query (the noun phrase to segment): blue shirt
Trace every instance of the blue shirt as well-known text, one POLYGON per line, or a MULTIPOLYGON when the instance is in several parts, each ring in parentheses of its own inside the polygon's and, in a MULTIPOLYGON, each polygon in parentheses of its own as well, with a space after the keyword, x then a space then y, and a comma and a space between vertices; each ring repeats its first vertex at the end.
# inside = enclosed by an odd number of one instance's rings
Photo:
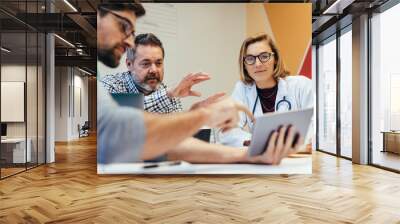
POLYGON ((97 124, 98 128, 97 139, 97 157, 98 163, 104 164, 111 163, 128 163, 141 161, 140 157, 142 153, 144 145, 146 133, 146 130, 142 111, 131 107, 122 107, 117 104, 101 85, 98 85, 98 111, 97 124))

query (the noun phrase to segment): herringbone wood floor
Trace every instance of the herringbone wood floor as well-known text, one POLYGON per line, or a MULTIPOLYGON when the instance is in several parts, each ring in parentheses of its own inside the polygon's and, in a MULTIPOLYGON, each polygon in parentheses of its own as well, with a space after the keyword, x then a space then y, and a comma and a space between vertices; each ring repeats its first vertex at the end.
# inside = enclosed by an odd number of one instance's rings
POLYGON ((349 161, 340 159, 321 153, 315 153, 313 157, 313 175, 267 176, 232 175, 224 176, 100 176, 96 175, 96 143, 93 137, 66 144, 56 144, 56 163, 40 167, 7 179, 0 181, 0 223, 178 223, 386 223, 400 223, 400 175, 375 168, 366 166, 352 165, 349 161))

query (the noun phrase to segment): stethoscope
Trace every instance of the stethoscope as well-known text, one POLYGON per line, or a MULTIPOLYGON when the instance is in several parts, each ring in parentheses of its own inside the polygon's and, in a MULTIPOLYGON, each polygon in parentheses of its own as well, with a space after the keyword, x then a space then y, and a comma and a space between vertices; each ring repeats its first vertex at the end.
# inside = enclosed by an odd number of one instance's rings
MULTIPOLYGON (((286 104, 286 111, 290 111, 291 109, 291 104, 286 98, 286 96, 283 96, 283 98, 277 102, 276 106, 275 107, 275 111, 279 111, 280 107, 286 104)), ((259 100, 259 97, 258 94, 255 102, 253 106, 252 113, 254 115, 257 104, 259 100)))
MULTIPOLYGON (((283 96, 283 98, 277 102, 275 107, 275 111, 290 111, 292 107, 292 106, 289 100, 287 100, 286 96, 283 96), (286 110, 280 110, 281 107, 282 109, 282 105, 286 110)), ((252 113, 254 116, 257 104, 259 100, 259 97, 257 93, 257 97, 255 102, 253 106, 252 113)), ((247 123, 252 123, 251 119, 247 116, 246 117, 246 122, 243 126, 243 127, 246 126, 247 123), (249 119, 251 121, 249 122, 248 122, 249 119)))

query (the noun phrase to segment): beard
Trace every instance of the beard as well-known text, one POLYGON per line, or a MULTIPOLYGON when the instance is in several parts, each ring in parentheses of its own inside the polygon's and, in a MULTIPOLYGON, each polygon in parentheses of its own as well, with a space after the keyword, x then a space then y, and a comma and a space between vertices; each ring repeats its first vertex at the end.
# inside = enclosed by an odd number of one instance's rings
POLYGON ((152 80, 156 81, 156 86, 152 88, 156 89, 161 82, 160 77, 157 75, 153 73, 151 74, 147 74, 144 79, 143 83, 144 83, 150 86, 151 85, 147 83, 150 81, 154 81, 152 80))
POLYGON ((109 48, 111 49, 98 49, 97 51, 98 57, 98 59, 107 66, 113 68, 117 68, 120 63, 120 58, 117 58, 117 55, 114 54, 114 48, 109 48))
POLYGON ((132 76, 136 86, 140 92, 142 92, 144 95, 148 95, 157 90, 161 82, 160 77, 157 75, 153 73, 149 74, 146 75, 143 81, 139 81, 137 77, 133 72, 132 75, 132 76), (149 85, 147 82, 151 80, 155 80, 157 81, 156 86, 149 85))

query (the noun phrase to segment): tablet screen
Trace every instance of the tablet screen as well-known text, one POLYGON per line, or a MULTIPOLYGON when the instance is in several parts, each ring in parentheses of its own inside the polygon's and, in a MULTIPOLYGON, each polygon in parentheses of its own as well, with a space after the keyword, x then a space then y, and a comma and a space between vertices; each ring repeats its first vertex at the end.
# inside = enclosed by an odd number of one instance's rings
POLYGON ((261 154, 265 151, 268 141, 268 139, 271 133, 279 128, 279 126, 286 125, 293 125, 304 139, 311 123, 311 119, 313 114, 313 108, 308 109, 300 110, 295 110, 287 112, 281 112, 266 114, 260 117, 257 117, 256 120, 249 149, 249 156, 256 156, 261 154))

